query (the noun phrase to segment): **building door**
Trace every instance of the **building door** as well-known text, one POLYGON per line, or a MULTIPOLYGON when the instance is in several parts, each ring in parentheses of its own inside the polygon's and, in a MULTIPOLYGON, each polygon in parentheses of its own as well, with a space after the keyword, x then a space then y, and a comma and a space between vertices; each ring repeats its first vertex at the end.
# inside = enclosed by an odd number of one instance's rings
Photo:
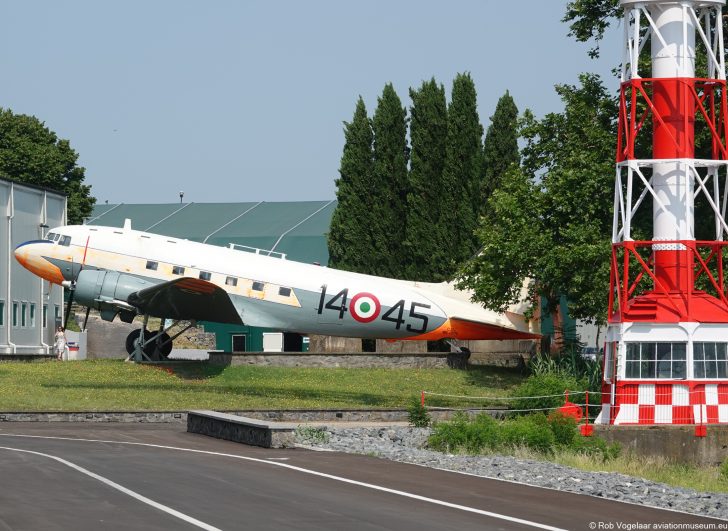
POLYGON ((302 334, 285 332, 283 338, 283 350, 286 352, 302 352, 303 348, 303 338, 302 334))
POLYGON ((246 334, 232 334, 231 339, 232 337, 232 352, 247 352, 246 343, 246 334))

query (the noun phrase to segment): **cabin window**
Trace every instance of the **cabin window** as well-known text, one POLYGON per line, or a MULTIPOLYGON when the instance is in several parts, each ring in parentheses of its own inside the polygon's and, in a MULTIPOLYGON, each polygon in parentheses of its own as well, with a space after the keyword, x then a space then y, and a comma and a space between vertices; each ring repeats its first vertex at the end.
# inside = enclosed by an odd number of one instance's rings
POLYGON ((279 295, 285 297, 289 297, 291 294, 291 288, 285 287, 280 287, 279 290, 279 295))
POLYGON ((225 284, 231 286, 237 286, 237 281, 239 280, 235 277, 232 277, 228 276, 227 278, 226 276, 226 280, 225 284))
POLYGON ((71 237, 69 236, 62 236, 60 239, 59 244, 63 246, 70 246, 71 241, 71 237))
POLYGON ((252 285, 252 290, 256 291, 260 291, 260 292, 264 291, 264 283, 262 282, 255 281, 252 285))
POLYGON ((154 261, 147 261, 146 264, 146 269, 148 270, 152 270, 156 271, 158 268, 158 262, 154 261))
POLYGON ((686 379, 686 343, 682 342, 677 343, 663 342, 635 342, 626 344, 626 378, 653 379, 686 379))
POLYGON ((211 273, 209 272, 204 271, 200 271, 199 276, 200 279, 208 281, 211 279, 211 273))
POLYGON ((172 271, 173 274, 176 275, 184 275, 185 269, 184 267, 180 266, 173 266, 172 271))
POLYGON ((727 343, 707 342, 695 342, 693 346, 693 369, 695 378, 728 378, 728 364, 727 343))

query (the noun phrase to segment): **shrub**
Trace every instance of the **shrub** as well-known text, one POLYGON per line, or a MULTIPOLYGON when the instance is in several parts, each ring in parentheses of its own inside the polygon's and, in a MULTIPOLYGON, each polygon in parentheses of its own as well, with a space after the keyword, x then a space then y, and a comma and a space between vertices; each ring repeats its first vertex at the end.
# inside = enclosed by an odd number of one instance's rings
POLYGON ((462 413, 457 413, 452 420, 446 422, 436 423, 433 428, 433 432, 428 440, 428 444, 433 448, 439 451, 446 452, 450 452, 464 447, 467 439, 466 433, 468 422, 466 415, 462 413))
POLYGON ((518 410, 537 410, 556 409, 564 404, 564 390, 583 390, 586 386, 585 382, 581 382, 572 376, 567 375, 560 372, 548 372, 542 374, 532 375, 514 390, 513 396, 520 398, 513 401, 512 408, 518 410), (530 397, 545 397, 549 398, 527 398, 530 397))
POLYGON ((570 450, 586 455, 599 457, 604 461, 618 457, 621 449, 617 443, 610 445, 600 438, 596 437, 585 438, 577 435, 577 424, 575 420, 560 414, 553 414, 548 418, 542 413, 515 417, 503 421, 499 421, 486 414, 481 414, 471 421, 463 413, 458 413, 451 421, 434 424, 433 432, 428 441, 430 447, 438 451, 449 452, 460 451, 471 454, 477 454, 486 451, 503 451, 507 453, 515 448, 524 447, 545 455, 552 454, 556 448, 570 450))
POLYGON ((577 434, 577 425, 576 420, 572 417, 564 415, 561 412, 557 411, 550 415, 548 419, 551 429, 554 434, 556 444, 562 446, 568 447, 572 445, 577 434))
POLYGON ((410 425, 416 427, 428 427, 431 422, 431 418, 427 410, 422 404, 420 400, 415 399, 408 408, 408 420, 410 425))
POLYGON ((578 453, 591 456, 596 456, 601 457, 603 461, 608 461, 617 458, 621 453, 621 446, 617 443, 609 444, 603 439, 599 437, 575 437, 570 448, 578 453))
POLYGON ((536 414, 518 417, 504 421, 501 427, 501 437, 502 445, 509 447, 516 447, 523 446, 537 451, 543 453, 550 453, 555 445, 556 441, 554 434, 550 427, 545 414, 536 414))

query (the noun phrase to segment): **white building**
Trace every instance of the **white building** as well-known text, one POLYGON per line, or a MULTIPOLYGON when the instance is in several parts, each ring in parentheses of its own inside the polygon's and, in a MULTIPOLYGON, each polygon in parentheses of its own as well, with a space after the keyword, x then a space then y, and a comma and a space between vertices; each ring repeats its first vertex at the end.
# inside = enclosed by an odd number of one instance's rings
POLYGON ((60 324, 63 311, 63 289, 57 285, 50 289, 49 283, 32 274, 21 266, 14 258, 14 250, 20 243, 43 238, 50 228, 66 224, 66 196, 59 192, 0 179, 0 210, 4 218, 0 223, 0 355, 46 355, 51 353, 55 323, 60 324))

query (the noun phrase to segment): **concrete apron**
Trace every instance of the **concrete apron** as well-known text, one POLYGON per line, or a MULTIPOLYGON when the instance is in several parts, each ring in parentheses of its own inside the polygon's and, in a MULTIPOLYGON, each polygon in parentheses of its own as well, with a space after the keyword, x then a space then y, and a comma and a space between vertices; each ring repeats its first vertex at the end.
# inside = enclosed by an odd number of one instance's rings
POLYGON ((631 453, 637 456, 652 457, 663 457, 667 460, 679 463, 713 466, 722 463, 728 456, 728 425, 706 425, 706 437, 695 437, 695 426, 662 425, 658 426, 628 426, 594 425, 594 434, 610 442, 618 442, 622 447, 623 453, 631 453))

